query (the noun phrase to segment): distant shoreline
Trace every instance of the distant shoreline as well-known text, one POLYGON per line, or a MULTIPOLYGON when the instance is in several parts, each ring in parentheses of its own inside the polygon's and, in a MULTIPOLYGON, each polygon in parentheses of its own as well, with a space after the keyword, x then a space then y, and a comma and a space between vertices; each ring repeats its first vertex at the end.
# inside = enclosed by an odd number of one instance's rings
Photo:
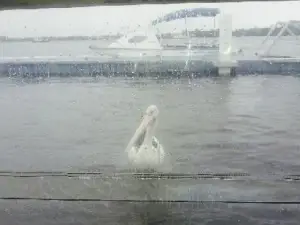
POLYGON ((76 36, 58 37, 34 37, 20 38, 2 37, 0 35, 0 41, 3 42, 40 42, 59 41, 69 41, 88 40, 114 40, 120 37, 120 36, 115 35, 117 36, 76 36))
MULTIPOLYGON (((53 36, 47 37, 35 37, 19 38, 0 36, 0 42, 38 42, 61 41, 67 41, 90 40, 101 40, 112 41, 117 39, 123 36, 119 34, 118 35, 114 35, 92 36, 73 36, 57 37, 53 36)), ((243 29, 233 30, 233 37, 249 37, 266 36, 271 28, 267 27, 265 28, 257 28, 243 29)), ((189 32, 190 37, 195 37, 193 38, 202 37, 219 37, 219 30, 215 30, 203 31, 198 29, 189 32)), ((180 34, 165 33, 160 36, 164 39, 170 39, 174 38, 175 39, 179 38, 178 35, 182 35, 186 32, 183 32, 180 34)), ((276 28, 271 36, 276 36, 280 32, 281 28, 276 28)), ((296 30, 290 28, 295 35, 300 35, 300 30, 294 29, 296 30)), ((288 33, 284 35, 289 36, 288 33)))

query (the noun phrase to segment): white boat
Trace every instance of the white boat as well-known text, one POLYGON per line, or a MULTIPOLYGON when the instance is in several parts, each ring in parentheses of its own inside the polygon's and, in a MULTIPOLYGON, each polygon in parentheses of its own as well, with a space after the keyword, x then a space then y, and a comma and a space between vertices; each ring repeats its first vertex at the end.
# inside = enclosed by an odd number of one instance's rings
POLYGON ((161 53, 163 49, 160 44, 155 34, 152 30, 148 29, 146 30, 142 30, 129 33, 123 36, 116 41, 112 43, 107 47, 103 48, 104 47, 99 47, 92 45, 88 47, 92 50, 94 50, 99 54, 105 56, 110 56, 119 58, 120 57, 130 57, 128 58, 136 57, 151 56, 160 57, 161 53))
MULTIPOLYGON (((191 9, 184 9, 169 13, 164 16, 157 19, 151 22, 149 26, 145 28, 141 28, 133 32, 127 34, 123 36, 115 42, 114 42, 107 47, 100 47, 93 45, 89 46, 90 49, 94 51, 98 54, 102 56, 106 56, 110 57, 126 59, 131 59, 135 58, 140 59, 147 58, 147 61, 153 59, 162 58, 165 54, 169 55, 170 51, 164 49, 157 37, 158 34, 155 31, 155 26, 160 23, 167 22, 179 19, 186 19, 190 17, 210 17, 214 18, 220 13, 219 9, 215 8, 195 8, 191 9)), ((185 50, 181 48, 176 52, 184 57, 192 55, 190 38, 187 37, 189 40, 185 50)), ((212 54, 218 54, 216 46, 211 49, 216 53, 212 54)), ((205 52, 210 49, 207 47, 205 52)), ((174 50, 172 56, 176 53, 174 50)))

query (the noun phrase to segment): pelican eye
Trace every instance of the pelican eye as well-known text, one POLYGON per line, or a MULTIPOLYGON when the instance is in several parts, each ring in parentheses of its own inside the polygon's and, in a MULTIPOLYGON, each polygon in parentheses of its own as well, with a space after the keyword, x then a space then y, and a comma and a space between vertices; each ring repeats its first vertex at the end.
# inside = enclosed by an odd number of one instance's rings
POLYGON ((152 116, 154 114, 154 110, 151 110, 148 115, 152 116))

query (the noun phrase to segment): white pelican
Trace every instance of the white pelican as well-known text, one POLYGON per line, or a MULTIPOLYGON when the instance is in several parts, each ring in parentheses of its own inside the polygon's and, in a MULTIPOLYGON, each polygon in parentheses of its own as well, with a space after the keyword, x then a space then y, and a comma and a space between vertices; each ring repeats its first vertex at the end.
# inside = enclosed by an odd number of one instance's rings
POLYGON ((150 105, 147 109, 143 116, 142 121, 135 133, 131 139, 126 149, 128 156, 129 162, 137 169, 154 169, 163 163, 165 158, 165 154, 164 150, 162 146, 154 135, 155 128, 157 123, 157 119, 159 112, 158 108, 154 105, 150 105))

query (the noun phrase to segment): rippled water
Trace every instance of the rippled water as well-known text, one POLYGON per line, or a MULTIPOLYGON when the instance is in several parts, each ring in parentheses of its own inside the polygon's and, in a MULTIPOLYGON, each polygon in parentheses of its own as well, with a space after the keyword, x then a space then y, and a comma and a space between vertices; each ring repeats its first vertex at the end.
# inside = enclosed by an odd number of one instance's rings
POLYGON ((115 79, 99 79, 95 81, 84 79, 69 79, 51 80, 41 83, 17 83, 3 79, 0 85, 1 125, 0 136, 1 140, 0 147, 4 153, 0 159, 0 170, 58 170, 96 168, 110 166, 122 168, 127 162, 123 151, 139 123, 141 115, 148 105, 155 104, 159 107, 160 113, 157 136, 170 154, 174 172, 232 172, 239 171, 251 173, 297 173, 300 168, 299 138, 300 134, 300 81, 298 77, 268 76, 251 76, 232 79, 164 80, 137 79, 133 80, 115 79))
MULTIPOLYGON (((32 170, 121 171, 126 168, 127 162, 124 149, 139 123, 141 114, 149 104, 156 104, 160 110, 159 123, 157 129, 157 136, 170 156, 170 171, 183 173, 198 172, 245 172, 258 176, 297 174, 300 168, 299 138, 300 134, 300 79, 296 76, 271 76, 247 76, 232 78, 215 78, 191 80, 185 79, 163 80, 143 79, 125 80, 121 78, 107 79, 102 78, 54 79, 41 82, 25 82, 2 79, 0 83, 0 116, 1 120, 0 143, 2 154, 0 158, 0 170, 12 170, 25 171, 32 170)), ((153 222, 147 224, 173 224, 181 224, 194 216, 194 224, 223 224, 230 221, 231 224, 296 224, 298 205, 288 209, 282 206, 265 206, 266 213, 261 216, 259 206, 234 206, 226 205, 221 209, 214 205, 200 207, 180 216, 176 206, 165 206, 158 212, 163 215, 157 217, 156 206, 119 205, 113 203, 109 207, 101 205, 87 204, 70 206, 66 203, 45 204, 35 203, 32 209, 49 210, 44 224, 56 224, 50 219, 57 211, 65 215, 72 212, 73 218, 83 224, 100 222, 110 224, 120 223, 133 220, 130 224, 141 224, 137 214, 145 219, 144 213, 148 210, 153 222), (136 212, 137 208, 144 212, 136 212), (75 214, 78 210, 83 214, 75 214), (61 210, 57 208, 60 204, 61 210)), ((173 185, 173 191, 186 196, 196 195, 199 200, 242 199, 269 200, 276 199, 299 200, 299 183, 275 183, 249 181, 240 182, 212 181, 183 181, 183 185, 168 183, 169 187, 173 185)), ((0 178, 1 194, 11 196, 12 193, 40 195, 38 188, 49 194, 60 196, 62 194, 51 190, 58 183, 65 186, 68 194, 94 196, 95 191, 86 187, 82 190, 71 181, 52 181, 52 186, 38 187, 37 181, 6 180, 0 178), (29 190, 30 183, 34 189, 29 190)), ((14 213, 12 218, 8 212, 0 214, 9 224, 13 224, 13 218, 24 219, 13 203, 3 203, 2 207, 7 208, 14 213)), ((122 198, 129 195, 119 182, 110 195, 107 191, 99 195, 111 199, 122 198)), ((99 186, 103 190, 109 190, 105 183, 99 186)), ((65 224, 71 224, 72 220, 65 219, 65 224)), ((36 211, 36 218, 44 214, 36 211)), ((22 212, 28 215, 30 208, 22 212)), ((166 187, 162 191, 156 194, 161 196, 166 187)))

